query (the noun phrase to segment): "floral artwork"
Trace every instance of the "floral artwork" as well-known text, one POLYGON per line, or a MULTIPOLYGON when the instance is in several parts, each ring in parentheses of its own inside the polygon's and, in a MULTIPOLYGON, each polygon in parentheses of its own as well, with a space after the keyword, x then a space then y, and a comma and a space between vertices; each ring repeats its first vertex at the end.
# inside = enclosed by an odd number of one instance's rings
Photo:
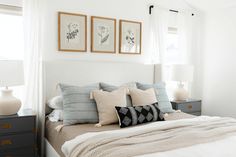
POLYGON ((91 19, 91 52, 102 53, 115 53, 116 49, 116 19, 109 18, 103 17, 92 16, 91 19))
POLYGON ((100 37, 98 39, 100 40, 98 41, 100 45, 108 45, 109 44, 109 40, 110 34, 109 27, 103 25, 99 25, 101 26, 98 26, 97 31, 97 35, 100 37))
POLYGON ((142 37, 142 23, 140 22, 130 21, 124 20, 120 20, 120 35, 119 52, 125 54, 141 54, 141 47, 142 41, 141 43, 142 37))
POLYGON ((133 30, 131 29, 127 29, 126 33, 125 34, 126 48, 127 46, 130 51, 132 50, 132 49, 135 45, 135 34, 133 30))
POLYGON ((59 12, 58 15, 58 49, 59 51, 74 52, 86 52, 87 50, 87 17, 86 15, 71 13, 59 12))
POLYGON ((79 40, 79 24, 75 23, 70 23, 67 25, 67 29, 66 38, 68 42, 70 42, 76 39, 79 40))

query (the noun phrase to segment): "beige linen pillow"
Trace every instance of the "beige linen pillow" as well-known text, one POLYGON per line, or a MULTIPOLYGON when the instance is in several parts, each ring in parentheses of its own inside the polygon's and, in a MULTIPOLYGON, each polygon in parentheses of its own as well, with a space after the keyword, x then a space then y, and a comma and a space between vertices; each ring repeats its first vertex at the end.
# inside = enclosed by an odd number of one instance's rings
POLYGON ((93 91, 93 96, 96 102, 98 111, 99 119, 99 124, 102 125, 106 125, 116 123, 118 122, 118 119, 116 113, 115 106, 125 107, 127 106, 126 97, 126 90, 124 89, 120 89, 110 92, 97 90, 93 91))
POLYGON ((130 89, 130 94, 132 101, 133 106, 139 106, 150 105, 157 102, 157 101, 154 89, 152 88, 146 90, 134 89, 130 89))

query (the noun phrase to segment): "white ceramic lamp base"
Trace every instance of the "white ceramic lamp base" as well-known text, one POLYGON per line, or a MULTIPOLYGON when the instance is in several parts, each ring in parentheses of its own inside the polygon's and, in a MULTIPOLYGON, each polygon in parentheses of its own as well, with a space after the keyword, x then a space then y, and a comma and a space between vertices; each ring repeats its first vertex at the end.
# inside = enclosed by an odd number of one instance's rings
POLYGON ((184 90, 184 85, 180 83, 178 86, 179 87, 175 90, 174 95, 174 99, 178 101, 183 101, 188 99, 189 98, 189 94, 187 90, 185 88, 184 90))
POLYGON ((6 89, 5 89, 0 92, 2 92, 0 98, 0 115, 12 115, 16 114, 19 110, 21 106, 21 101, 13 96, 12 94, 12 90, 6 89))

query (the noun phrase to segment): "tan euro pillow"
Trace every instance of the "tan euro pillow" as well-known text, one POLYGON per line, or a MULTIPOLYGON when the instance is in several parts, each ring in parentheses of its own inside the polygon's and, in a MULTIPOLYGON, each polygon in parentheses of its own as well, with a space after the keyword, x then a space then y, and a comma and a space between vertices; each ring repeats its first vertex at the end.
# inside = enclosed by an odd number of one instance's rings
POLYGON ((132 101, 133 106, 139 106, 150 105, 157 102, 157 101, 154 89, 152 88, 146 90, 134 89, 130 89, 129 91, 132 101))
POLYGON ((100 90, 93 91, 93 96, 96 102, 98 111, 99 119, 99 124, 102 125, 106 125, 116 123, 118 122, 118 119, 116 113, 115 106, 127 107, 126 96, 126 89, 119 89, 111 92, 103 91, 98 91, 100 90))

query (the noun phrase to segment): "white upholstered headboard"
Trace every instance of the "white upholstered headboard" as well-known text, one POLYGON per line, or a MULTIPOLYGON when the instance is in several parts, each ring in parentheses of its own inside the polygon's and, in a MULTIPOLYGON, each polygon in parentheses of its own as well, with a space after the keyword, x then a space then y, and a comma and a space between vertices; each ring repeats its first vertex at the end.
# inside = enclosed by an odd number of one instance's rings
POLYGON ((104 82, 116 85, 129 82, 134 82, 153 83, 154 75, 154 65, 149 65, 134 63, 110 62, 78 61, 74 61, 69 60, 65 61, 44 61, 44 74, 45 74, 44 78, 45 94, 46 100, 51 97, 56 95, 58 90, 57 91, 56 87, 58 83, 65 83, 73 85, 84 85, 92 83, 100 82, 104 82))

